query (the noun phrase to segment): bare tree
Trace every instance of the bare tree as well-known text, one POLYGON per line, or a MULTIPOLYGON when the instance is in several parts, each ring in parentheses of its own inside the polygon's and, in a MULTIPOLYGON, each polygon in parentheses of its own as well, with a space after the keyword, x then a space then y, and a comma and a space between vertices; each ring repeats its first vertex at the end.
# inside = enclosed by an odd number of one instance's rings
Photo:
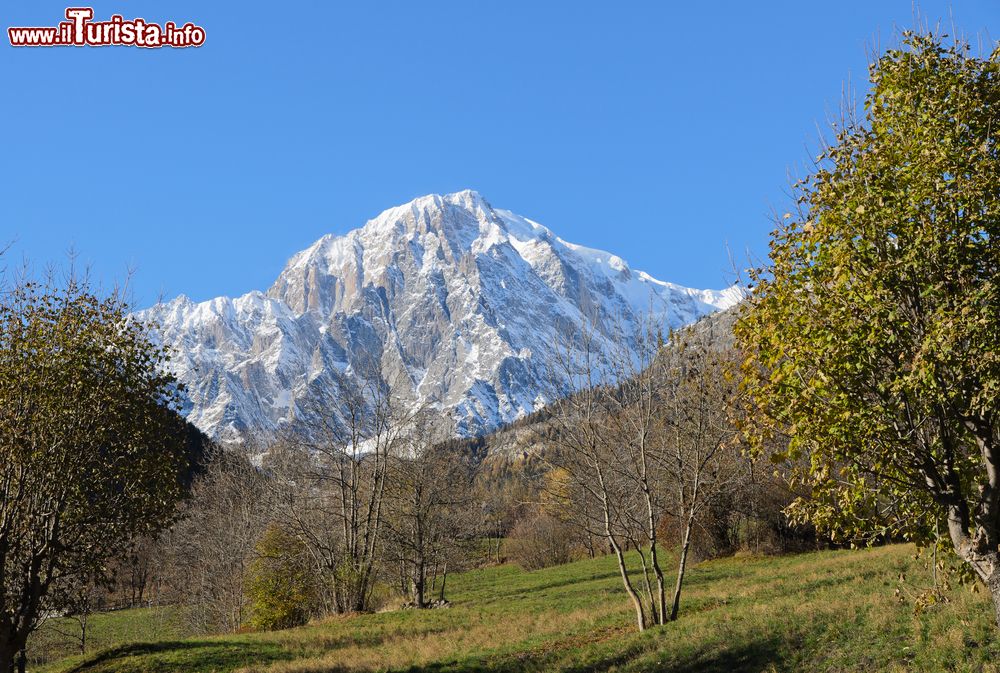
POLYGON ((700 515, 719 498, 750 486, 752 475, 750 461, 742 455, 735 416, 739 412, 736 368, 738 360, 733 349, 722 344, 710 325, 673 334, 668 348, 663 349, 652 372, 658 383, 659 446, 656 454, 666 487, 665 512, 679 522, 682 533, 674 591, 668 620, 677 618, 694 527, 700 515))
POLYGON ((729 367, 735 361, 732 350, 716 342, 710 329, 690 329, 663 337, 652 313, 646 323, 633 332, 620 325, 609 336, 588 332, 563 352, 561 376, 573 382, 577 391, 555 405, 552 417, 555 429, 544 457, 566 479, 565 496, 573 502, 577 524, 589 534, 600 534, 617 559, 623 585, 633 605, 639 630, 676 619, 693 529, 698 515, 717 497, 739 486, 749 464, 740 455, 734 421, 736 384, 729 367), (681 521, 683 532, 672 602, 668 609, 666 582, 661 562, 659 533, 663 519, 669 515, 681 521), (625 552, 633 548, 639 569, 631 570, 626 562, 625 552))
POLYGON ((164 575, 187 608, 187 614, 194 629, 201 632, 236 631, 246 623, 248 600, 245 583, 246 572, 253 559, 255 546, 266 527, 269 518, 265 505, 265 477, 240 453, 221 450, 211 460, 205 474, 199 477, 193 486, 192 497, 185 507, 182 519, 166 533, 159 545, 166 557, 164 575))
POLYGON ((449 565, 454 569, 456 554, 464 539, 472 537, 473 517, 468 514, 474 469, 469 457, 445 444, 452 435, 452 425, 443 421, 434 410, 427 410, 417 416, 392 457, 387 503, 389 512, 387 523, 390 552, 407 571, 412 605, 420 609, 427 605, 428 579, 435 583, 440 570, 441 582, 439 598, 443 600, 449 565))
POLYGON ((369 608, 377 574, 381 537, 384 529, 385 495, 390 456, 412 415, 393 394, 393 387, 384 379, 380 366, 374 360, 364 367, 358 383, 343 378, 337 406, 343 413, 333 413, 329 400, 317 398, 304 404, 298 422, 272 452, 266 468, 275 476, 271 483, 275 511, 285 527, 303 542, 327 585, 326 598, 328 610, 340 613, 363 611, 369 608))
POLYGON ((638 629, 643 630, 649 625, 649 613, 657 608, 642 597, 636 585, 637 580, 626 564, 625 553, 630 540, 635 540, 634 529, 630 530, 636 519, 636 493, 610 429, 608 420, 616 405, 611 401, 616 391, 606 383, 610 373, 598 347, 599 336, 591 332, 583 332, 576 343, 566 345, 559 359, 557 377, 569 381, 577 391, 555 405, 552 418, 556 430, 544 458, 553 467, 561 468, 568 476, 571 491, 583 500, 594 504, 594 519, 581 523, 588 530, 594 530, 605 539, 616 559, 624 588, 634 607, 638 629))
POLYGON ((107 589, 87 580, 66 592, 66 600, 64 604, 64 615, 60 616, 53 614, 43 621, 42 627, 74 643, 81 655, 87 654, 90 622, 90 617, 96 612, 104 609, 104 596, 107 589))
POLYGON ((663 624, 667 621, 665 581, 659 558, 658 541, 658 524, 663 512, 664 472, 663 468, 664 440, 661 430, 663 409, 660 403, 663 382, 657 362, 662 361, 663 337, 651 310, 649 315, 639 326, 634 335, 628 335, 622 325, 616 328, 611 363, 611 373, 616 386, 607 396, 607 433, 609 465, 615 475, 633 494, 626 502, 630 505, 622 508, 623 532, 636 550, 641 567, 642 584, 647 598, 650 624, 663 624))
POLYGON ((570 562, 574 555, 575 530, 569 523, 542 509, 530 517, 522 519, 511 532, 508 542, 509 557, 526 570, 534 570, 570 562))
POLYGON ((526 503, 534 499, 530 482, 515 471, 507 461, 482 461, 477 464, 476 475, 473 485, 472 502, 467 513, 476 519, 473 525, 476 535, 486 543, 482 548, 483 562, 488 565, 502 563, 505 557, 503 545, 505 539, 516 524, 524 516, 526 503), (498 465, 503 466, 497 471, 498 465))

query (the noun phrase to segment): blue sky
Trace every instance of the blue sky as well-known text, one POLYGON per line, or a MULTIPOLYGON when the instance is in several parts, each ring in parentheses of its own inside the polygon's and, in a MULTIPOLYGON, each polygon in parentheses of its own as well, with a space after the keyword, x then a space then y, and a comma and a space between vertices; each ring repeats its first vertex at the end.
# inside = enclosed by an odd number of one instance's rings
MULTIPOLYGON (((132 0, 93 4, 98 20, 116 13, 162 23, 192 21, 207 28, 206 46, 187 50, 112 48, 12 49, 4 38, 0 50, 0 241, 16 241, 6 261, 59 262, 71 246, 106 284, 135 268, 135 299, 141 306, 182 292, 198 300, 268 287, 288 257, 327 232, 344 233, 385 209, 420 195, 476 188, 493 204, 541 221, 567 240, 612 251, 656 277, 696 287, 722 287, 731 279, 728 253, 766 252, 770 208, 785 204, 789 171, 801 170, 816 145, 817 127, 837 107, 847 79, 864 92, 867 46, 890 43, 896 27, 913 25, 911 0, 815 2, 443 2, 213 2, 132 0)), ((1000 38, 1000 4, 993 0, 922 1, 923 15, 958 25, 966 34, 1000 38)), ((57 25, 67 5, 43 0, 5 0, 0 11, 2 26, 57 25)))

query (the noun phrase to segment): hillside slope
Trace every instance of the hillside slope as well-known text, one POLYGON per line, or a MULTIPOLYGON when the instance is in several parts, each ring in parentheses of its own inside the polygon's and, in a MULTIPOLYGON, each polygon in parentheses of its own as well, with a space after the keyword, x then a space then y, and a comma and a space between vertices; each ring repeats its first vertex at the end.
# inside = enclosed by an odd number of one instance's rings
POLYGON ((915 615, 912 602, 895 598, 897 587, 905 594, 918 592, 930 584, 930 571, 908 545, 869 550, 822 552, 775 558, 733 558, 703 563, 691 570, 679 622, 638 634, 632 629, 632 620, 612 558, 600 558, 529 573, 509 565, 466 573, 449 580, 454 607, 447 610, 403 611, 339 618, 284 632, 210 637, 126 645, 87 657, 67 660, 41 670, 47 673, 133 673, 153 671, 261 671, 287 673, 366 671, 455 672, 576 671, 674 671, 683 673, 737 671, 998 671, 1000 648, 987 598, 964 589, 951 589, 948 603, 915 615))
MULTIPOLYGON (((555 405, 547 405, 530 414, 503 425, 493 431, 468 438, 457 439, 452 443, 455 448, 486 459, 493 469, 505 469, 502 463, 519 462, 539 455, 546 447, 545 437, 556 430, 550 418, 555 405)), ((739 315, 739 304, 707 315, 681 329, 703 335, 713 347, 721 350, 735 347, 734 326, 739 315)))

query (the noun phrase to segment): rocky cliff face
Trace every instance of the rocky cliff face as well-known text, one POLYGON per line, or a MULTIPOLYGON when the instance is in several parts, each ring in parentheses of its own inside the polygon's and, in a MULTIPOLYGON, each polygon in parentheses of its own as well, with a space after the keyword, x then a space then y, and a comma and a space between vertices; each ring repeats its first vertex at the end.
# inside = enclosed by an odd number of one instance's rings
POLYGON ((389 210, 343 237, 326 236, 293 257, 268 291, 195 303, 183 296, 143 311, 141 316, 160 324, 160 337, 176 351, 171 365, 188 390, 187 418, 216 439, 233 440, 260 433, 265 436, 302 418, 319 399, 333 415, 343 412, 338 403, 373 361, 411 405, 432 404, 451 414, 458 435, 474 435, 513 420, 570 391, 575 385, 554 366, 559 354, 578 342, 582 332, 593 334, 601 358, 611 354, 615 333, 634 334, 652 310, 656 323, 675 328, 739 301, 739 290, 695 290, 659 281, 630 267, 618 256, 565 242, 538 223, 492 206, 476 193, 467 191, 445 196, 426 196, 389 210))

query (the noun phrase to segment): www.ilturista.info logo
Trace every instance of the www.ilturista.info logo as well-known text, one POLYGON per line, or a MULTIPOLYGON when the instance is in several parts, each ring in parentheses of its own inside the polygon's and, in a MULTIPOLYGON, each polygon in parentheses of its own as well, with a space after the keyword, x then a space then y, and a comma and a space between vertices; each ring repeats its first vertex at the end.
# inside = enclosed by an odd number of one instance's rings
POLYGON ((15 47, 94 46, 132 46, 148 48, 173 47, 178 48, 203 46, 206 38, 206 30, 189 22, 181 26, 171 21, 164 24, 148 23, 142 18, 126 20, 120 15, 113 15, 109 21, 93 22, 94 12, 90 7, 67 8, 65 14, 67 20, 54 27, 8 27, 9 43, 15 47))

